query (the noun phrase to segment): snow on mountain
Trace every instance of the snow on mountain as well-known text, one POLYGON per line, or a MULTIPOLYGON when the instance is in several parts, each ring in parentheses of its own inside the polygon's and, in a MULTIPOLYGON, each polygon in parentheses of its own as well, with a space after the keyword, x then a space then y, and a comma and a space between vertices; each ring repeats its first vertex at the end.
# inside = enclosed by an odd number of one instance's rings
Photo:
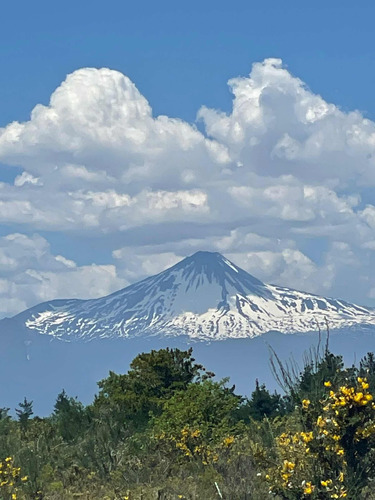
POLYGON ((218 253, 198 252, 167 270, 105 297, 91 300, 61 300, 44 303, 30 309, 15 317, 23 322, 29 330, 66 340, 120 337, 173 336, 186 335, 193 339, 211 340, 252 337, 271 331, 290 333, 316 331, 317 324, 324 325, 326 317, 331 329, 339 329, 355 327, 372 327, 375 323, 375 310, 336 300, 263 283, 235 265, 218 253))

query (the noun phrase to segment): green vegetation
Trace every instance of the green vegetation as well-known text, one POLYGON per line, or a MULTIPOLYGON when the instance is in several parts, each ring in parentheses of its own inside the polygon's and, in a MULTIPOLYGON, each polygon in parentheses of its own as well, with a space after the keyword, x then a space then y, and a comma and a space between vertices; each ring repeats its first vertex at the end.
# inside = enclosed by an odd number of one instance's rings
POLYGON ((345 368, 341 357, 332 354, 326 346, 322 353, 311 351, 302 370, 282 364, 274 354, 273 361, 274 372, 285 391, 284 395, 272 394, 258 380, 250 399, 238 396, 227 380, 216 382, 213 374, 193 360, 192 350, 164 349, 141 354, 134 359, 127 374, 119 375, 111 372, 107 378, 99 382, 99 392, 92 404, 86 407, 63 391, 57 397, 53 413, 47 418, 33 417, 33 403, 25 398, 16 411, 17 419, 10 418, 7 408, 0 409, 0 500, 33 499, 37 500, 82 499, 135 500, 220 499, 243 500, 272 498, 289 500, 306 499, 375 499, 372 486, 375 475, 375 357, 371 352, 355 367, 345 368))

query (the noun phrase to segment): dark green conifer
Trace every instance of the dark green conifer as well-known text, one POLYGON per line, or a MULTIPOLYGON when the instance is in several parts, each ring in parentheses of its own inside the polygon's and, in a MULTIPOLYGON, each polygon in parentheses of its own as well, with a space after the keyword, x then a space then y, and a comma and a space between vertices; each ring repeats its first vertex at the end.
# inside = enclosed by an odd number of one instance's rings
POLYGON ((28 401, 26 397, 25 397, 23 402, 19 402, 19 408, 15 409, 22 431, 25 432, 28 426, 29 422, 30 419, 33 414, 33 401, 28 401))

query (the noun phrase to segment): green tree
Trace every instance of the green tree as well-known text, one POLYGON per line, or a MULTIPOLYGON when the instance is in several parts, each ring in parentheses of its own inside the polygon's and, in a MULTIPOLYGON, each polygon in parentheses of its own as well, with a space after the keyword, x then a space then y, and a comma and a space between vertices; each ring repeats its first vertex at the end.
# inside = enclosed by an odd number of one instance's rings
POLYGON ((342 356, 331 353, 328 348, 322 353, 312 351, 306 354, 302 370, 298 369, 297 365, 284 363, 273 353, 274 357, 270 359, 274 374, 279 384, 285 391, 289 400, 289 406, 291 410, 297 404, 302 400, 308 397, 311 401, 317 402, 324 396, 324 381, 330 381, 333 385, 343 380, 355 380, 356 369, 353 367, 345 369, 342 356))
POLYGON ((258 380, 256 380, 256 386, 250 397, 245 403, 241 405, 238 411, 238 415, 239 419, 246 421, 252 418, 259 421, 266 417, 267 418, 273 418, 277 416, 285 414, 285 403, 282 397, 276 393, 271 395, 264 384, 260 385, 258 380))
POLYGON ((64 389, 57 397, 54 407, 54 412, 53 416, 60 434, 65 441, 72 441, 82 435, 83 431, 87 428, 88 422, 87 413, 82 403, 71 397, 68 397, 64 389))
POLYGON ((153 350, 149 353, 141 353, 131 362, 129 373, 120 375, 111 371, 107 378, 99 382, 99 394, 96 398, 93 407, 95 411, 106 406, 118 411, 122 418, 130 419, 135 424, 142 427, 149 420, 150 414, 160 414, 163 402, 171 397, 176 391, 184 390, 191 384, 213 377, 212 372, 207 372, 203 366, 195 363, 195 359, 192 356, 192 349, 184 351, 166 348, 168 349, 153 350))
POLYGON ((4 408, 0 408, 0 421, 2 420, 6 420, 10 419, 9 412, 10 408, 2 407, 4 408))
POLYGON ((33 414, 33 401, 28 401, 25 397, 23 402, 19 403, 19 408, 15 409, 22 431, 25 432, 28 426, 29 422, 30 419, 33 414))
POLYGON ((216 446, 224 445, 226 438, 228 446, 232 444, 236 430, 235 412, 242 398, 234 394, 233 388, 229 389, 225 385, 225 381, 217 382, 208 380, 198 384, 192 384, 182 391, 178 391, 164 403, 162 414, 153 420, 153 432, 160 440, 170 444, 172 453, 174 448, 178 450, 186 457, 199 457, 205 462, 216 456, 216 446))

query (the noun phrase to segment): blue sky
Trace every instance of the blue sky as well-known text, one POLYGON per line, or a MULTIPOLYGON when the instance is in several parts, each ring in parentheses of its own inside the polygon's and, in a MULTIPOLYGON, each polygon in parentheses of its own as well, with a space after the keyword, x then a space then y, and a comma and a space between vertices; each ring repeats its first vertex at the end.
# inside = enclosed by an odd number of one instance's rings
POLYGON ((248 74, 252 63, 268 57, 281 57, 290 70, 328 101, 336 103, 345 109, 360 109, 373 119, 375 116, 375 104, 371 98, 375 82, 375 54, 373 50, 373 21, 375 14, 374 2, 363 0, 358 7, 353 2, 336 0, 307 2, 266 0, 261 2, 237 1, 234 5, 229 2, 208 0, 183 2, 167 1, 153 2, 142 0, 135 2, 112 1, 66 1, 54 4, 52 10, 50 2, 38 0, 32 2, 18 1, 3 4, 0 38, 1 85, 0 124, 4 125, 13 119, 26 120, 35 103, 47 103, 50 95, 68 73, 85 66, 108 67, 119 70, 129 76, 151 103, 156 114, 162 113, 192 121, 201 105, 229 110, 232 101, 224 82, 235 76, 248 74))
POLYGON ((374 265, 375 228, 373 142, 375 55, 373 48, 374 2, 329 1, 301 2, 198 1, 74 2, 69 0, 59 4, 44 1, 8 3, 2 7, 0 40, 0 193, 0 294, 3 304, 0 314, 12 314, 41 301, 63 296, 97 297, 174 263, 179 258, 198 249, 220 250, 257 277, 268 281, 375 305, 374 265), (31 110, 42 103, 46 108, 30 121, 31 110), (117 72, 88 72, 81 68, 109 68, 117 72), (235 77, 236 100, 226 82, 235 77), (59 96, 48 109, 51 95, 59 96), (252 97, 260 100, 255 107, 250 105, 252 97), (121 133, 128 137, 122 146, 121 133), (255 119, 259 107, 262 117, 255 119), (16 120, 21 126, 9 125, 16 120))

